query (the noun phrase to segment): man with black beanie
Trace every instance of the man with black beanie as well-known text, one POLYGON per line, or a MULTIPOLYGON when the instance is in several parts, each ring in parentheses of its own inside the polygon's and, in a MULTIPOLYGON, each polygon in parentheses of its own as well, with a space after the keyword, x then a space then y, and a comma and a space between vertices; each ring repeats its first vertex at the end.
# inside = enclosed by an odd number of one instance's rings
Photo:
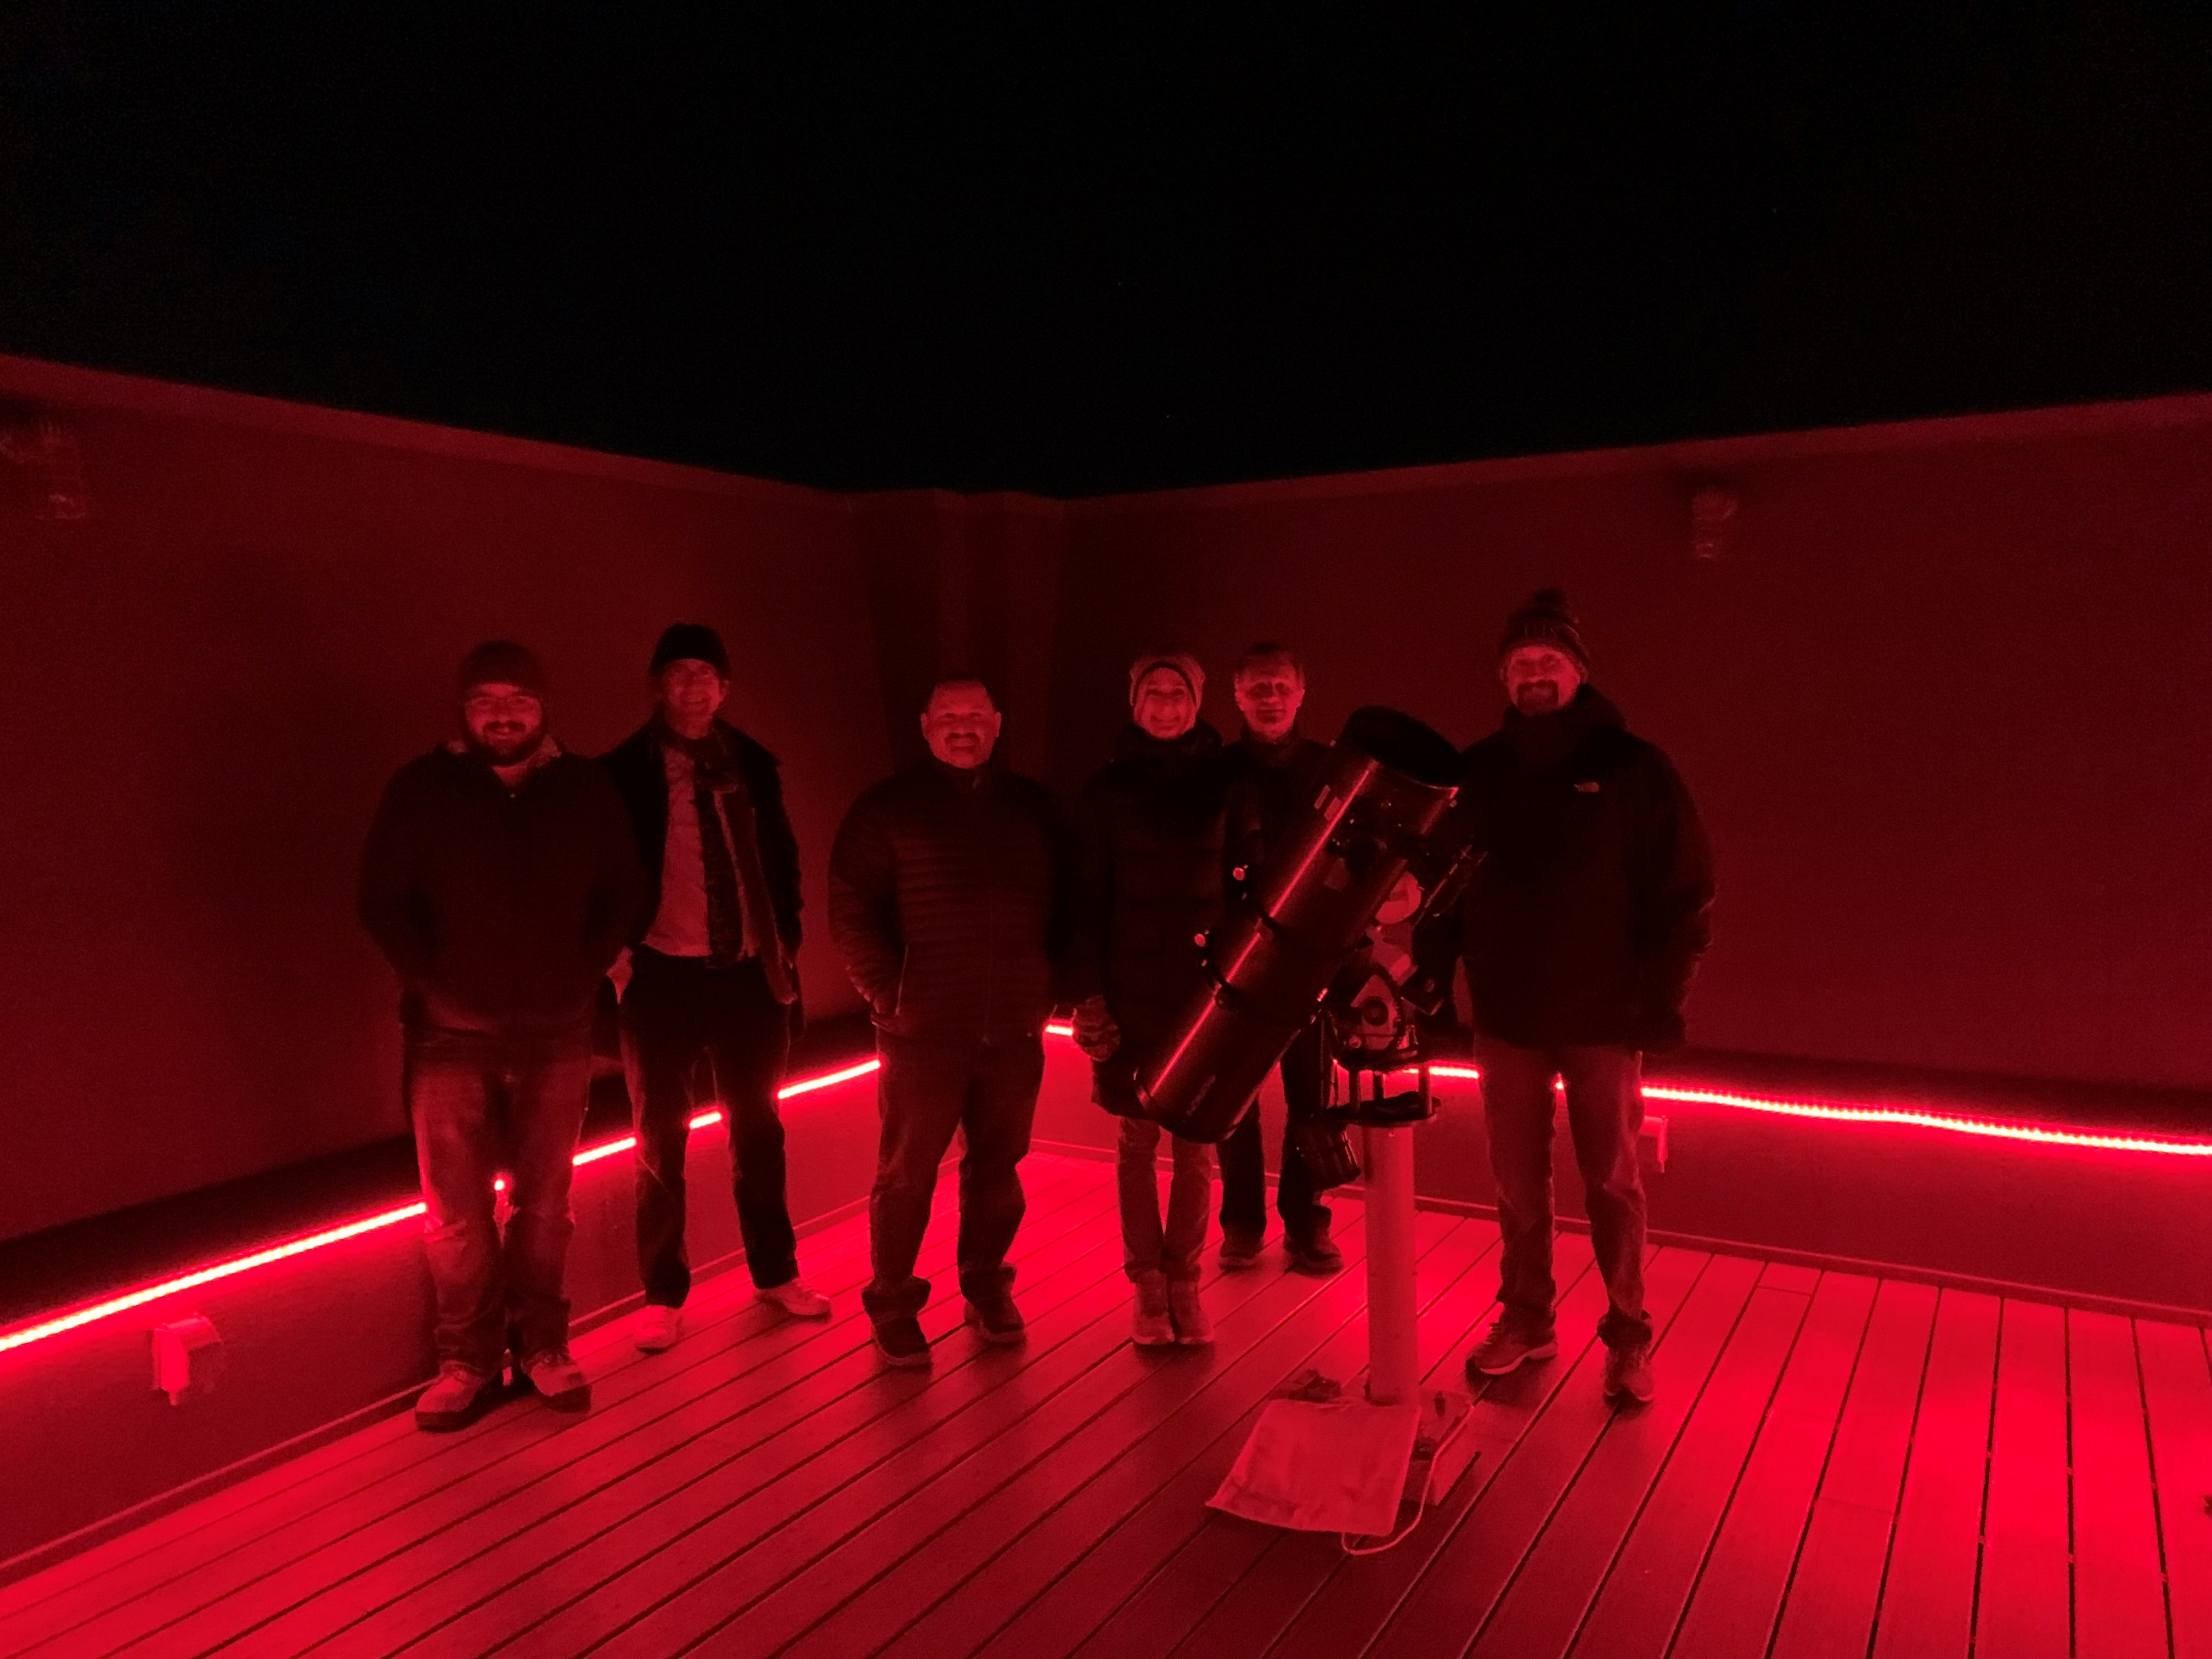
POLYGON ((663 633, 649 665, 657 710, 647 724, 604 758, 633 825, 647 894, 637 921, 619 1018, 635 1123, 637 1248, 646 1300, 635 1335, 641 1349, 656 1352, 676 1341, 691 1279, 686 1243, 685 1156, 696 1073, 704 1062, 726 1116, 739 1226, 757 1297, 798 1317, 825 1316, 829 1300, 799 1278, 794 1231, 787 1205, 784 1134, 776 1104, 798 1007, 800 892, 797 847, 785 810, 775 757, 719 715, 729 689, 729 659, 719 634, 702 623, 676 623, 663 633))
POLYGON ((1596 1255, 1611 1304, 1598 1332, 1608 1352, 1604 1390, 1615 1400, 1647 1402, 1653 1390, 1642 1271, 1647 1211, 1638 1161, 1641 1055, 1680 1046, 1687 986, 1709 940, 1713 885, 1709 846, 1689 793, 1663 752, 1625 730, 1620 711, 1588 684, 1589 656, 1577 623, 1559 590, 1545 589, 1511 615, 1498 648, 1499 674, 1510 701, 1500 731, 1469 749, 1456 812, 1481 858, 1458 910, 1425 930, 1419 947, 1425 968, 1449 980, 1455 953, 1466 963, 1503 1243, 1501 1316, 1467 1362, 1470 1377, 1496 1376, 1554 1353, 1551 1156, 1554 1077, 1561 1080, 1596 1255))
POLYGON ((359 917, 401 978, 405 1050, 404 1086, 427 1207, 426 1250, 435 1295, 438 1378, 416 1403, 417 1426, 438 1431, 464 1427, 493 1401, 504 1355, 511 1351, 516 1376, 560 1409, 587 1409, 590 1385, 568 1352, 568 1305, 563 1292, 572 1165, 589 1091, 592 1018, 598 986, 629 937, 641 893, 634 847, 622 805, 600 768, 563 751, 544 730, 543 672, 522 646, 494 641, 469 653, 458 683, 464 735, 404 765, 388 783, 362 853, 359 917), (495 1217, 494 1176, 507 1170, 509 1215, 503 1238, 495 1217))

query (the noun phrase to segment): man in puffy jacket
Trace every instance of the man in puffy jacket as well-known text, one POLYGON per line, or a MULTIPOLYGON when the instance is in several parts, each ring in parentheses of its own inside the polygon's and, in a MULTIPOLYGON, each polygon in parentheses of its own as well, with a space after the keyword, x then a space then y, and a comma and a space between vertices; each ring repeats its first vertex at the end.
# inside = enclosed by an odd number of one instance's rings
POLYGON ((1217 732, 1199 718, 1205 676, 1194 659, 1178 652, 1140 656, 1129 672, 1130 722, 1117 739, 1114 759, 1086 783, 1077 817, 1080 843, 1076 962, 1079 988, 1089 993, 1078 1005, 1077 1040, 1093 1060, 1097 1099, 1121 1117, 1118 1152, 1118 1184, 1127 1273, 1135 1291, 1133 1335, 1139 1345, 1205 1344, 1213 1334, 1199 1295, 1200 1257, 1210 1218, 1212 1162, 1207 1146, 1172 1136, 1174 1165, 1166 1217, 1162 1216, 1154 1163, 1163 1128, 1137 1111, 1133 1073, 1166 1040, 1190 997, 1206 983, 1201 938, 1224 915, 1228 775, 1217 732))
POLYGON ((1638 1163, 1641 1054, 1680 1046, 1689 981, 1709 941, 1713 884, 1709 846, 1690 794, 1662 751, 1625 730, 1620 712, 1588 684, 1589 653, 1563 593, 1544 589, 1511 615, 1499 647, 1500 677, 1510 701, 1500 731, 1469 749, 1456 811, 1482 856, 1458 911, 1424 933, 1420 953, 1429 971, 1448 975, 1455 953, 1466 963, 1503 1242, 1501 1316, 1467 1362, 1470 1376, 1497 1376, 1554 1352, 1550 1152, 1555 1076, 1561 1081, 1596 1255, 1611 1304, 1598 1332, 1607 1348, 1606 1394, 1640 1403, 1651 1398, 1650 1323, 1644 1306, 1644 1195, 1638 1163))
POLYGON ((921 720, 930 757, 863 793, 847 815, 830 856, 830 927, 850 977, 873 1012, 879 1057, 879 1160, 869 1204, 872 1280, 862 1294, 879 1353, 891 1365, 927 1365, 931 1352, 918 1319, 931 1287, 913 1272, 929 1217, 938 1170, 957 1127, 963 1133, 957 1262, 967 1323, 988 1343, 1016 1344, 1025 1334, 1006 1258, 1025 1209, 1018 1165, 1027 1151, 1043 1067, 1042 1029, 1055 1000, 1066 930, 1072 860, 1066 825, 1045 787, 992 763, 1002 719, 987 688, 973 679, 949 679, 933 688, 921 720))
POLYGON ((564 752, 544 729, 543 672, 523 647, 499 641, 470 653, 459 676, 463 736, 406 764, 390 781, 368 836, 361 872, 359 916, 402 981, 405 1100, 415 1137, 426 1206, 426 1250, 435 1294, 438 1378, 416 1403, 417 1425, 435 1431, 462 1427, 493 1401, 504 1354, 511 1349, 517 1376, 560 1409, 586 1409, 590 1384, 568 1352, 568 1305, 563 1292, 572 1164, 588 1097, 594 995, 629 935, 641 890, 630 830, 612 787, 597 765, 564 752), (501 1168, 510 1171, 509 1217, 502 1239, 495 1216, 493 1176, 501 1168))

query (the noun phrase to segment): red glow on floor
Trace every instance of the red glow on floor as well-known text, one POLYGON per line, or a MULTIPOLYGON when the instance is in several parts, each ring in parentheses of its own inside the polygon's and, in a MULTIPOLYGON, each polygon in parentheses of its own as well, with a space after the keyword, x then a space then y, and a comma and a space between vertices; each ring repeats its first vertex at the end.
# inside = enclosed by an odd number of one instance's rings
MULTIPOLYGON (((281 1243, 0 1334, 0 1353, 5 1353, 128 1311, 161 1299, 418 1218, 426 1213, 426 1206, 418 1200, 281 1243)), ((880 1061, 873 1056, 863 1061, 798 1080, 779 1090, 780 1100, 813 1092, 872 1073, 879 1068, 880 1061)), ((634 1149, 635 1136, 622 1136, 579 1151, 572 1163, 580 1168, 634 1149)), ((720 1109, 697 1113, 690 1121, 693 1129, 708 1127, 723 1121, 720 1109)), ((505 1190, 504 1177, 495 1180, 495 1189, 505 1190)))

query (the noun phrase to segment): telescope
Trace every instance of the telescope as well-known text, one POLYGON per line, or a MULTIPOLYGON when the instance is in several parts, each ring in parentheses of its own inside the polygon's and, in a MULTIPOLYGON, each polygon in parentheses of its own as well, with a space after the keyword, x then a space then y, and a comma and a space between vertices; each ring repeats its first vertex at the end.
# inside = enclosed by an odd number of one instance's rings
POLYGON ((1207 984, 1134 1080, 1141 1110, 1183 1139, 1218 1143, 1233 1131, 1288 1046, 1317 1016, 1324 1019, 1333 1055, 1349 1073, 1374 1079, 1374 1099, 1356 1103, 1349 1117, 1358 1123, 1413 1121, 1430 1115, 1415 1096, 1382 1094, 1381 1078, 1419 1061, 1410 933, 1422 918, 1457 896, 1457 862, 1437 842, 1454 801, 1462 762, 1449 741, 1417 720, 1386 708, 1357 709, 1330 750, 1315 795, 1285 829, 1261 869, 1244 873, 1250 901, 1227 917, 1206 941, 1207 984), (1442 866, 1448 876, 1424 893, 1420 877, 1442 866))
MULTIPOLYGON (((1462 764, 1458 750, 1430 726, 1399 711, 1372 706, 1354 711, 1330 751, 1316 792, 1270 848, 1263 868, 1242 873, 1248 898, 1206 939, 1207 980, 1133 1081, 1142 1111, 1183 1139, 1218 1143, 1237 1126, 1290 1043, 1319 1018, 1332 1055, 1322 1119, 1296 1130, 1294 1148, 1322 1188, 1364 1176, 1370 1354, 1364 1395, 1372 1408, 1419 1407, 1421 1422, 1402 1469, 1401 1500, 1419 1506, 1447 1492, 1472 1457, 1455 1443, 1473 1403, 1464 1393, 1421 1389, 1416 1330, 1413 1127, 1435 1113, 1416 1015, 1436 1012, 1443 994, 1415 970, 1411 939, 1420 921, 1456 902, 1474 862, 1448 831, 1462 764), (1411 1069, 1413 1087, 1390 1092, 1388 1079, 1411 1069), (1349 1079, 1348 1098, 1335 1100, 1338 1069, 1349 1079), (1346 1132, 1359 1129, 1363 1155, 1355 1160, 1346 1132)), ((1282 1488, 1262 1494, 1267 1508, 1285 1515, 1322 1509, 1337 1482, 1331 1434, 1316 1418, 1300 1428, 1299 1456, 1241 1459, 1272 1468, 1282 1488)))

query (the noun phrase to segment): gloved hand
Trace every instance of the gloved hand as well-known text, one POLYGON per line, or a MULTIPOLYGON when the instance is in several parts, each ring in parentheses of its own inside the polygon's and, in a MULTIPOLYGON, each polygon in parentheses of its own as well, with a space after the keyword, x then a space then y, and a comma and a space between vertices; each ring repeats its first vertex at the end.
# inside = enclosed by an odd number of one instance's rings
POLYGON ((1677 1010, 1646 1011, 1640 1015, 1632 1031, 1632 1046, 1645 1054, 1662 1054, 1681 1048, 1686 1042, 1686 1030, 1683 1015, 1677 1010))
POLYGON ((1110 1058, 1121 1046, 1121 1033, 1102 996, 1092 995, 1077 1005, 1073 1014, 1074 1039, 1079 1049, 1095 1063, 1110 1058))

